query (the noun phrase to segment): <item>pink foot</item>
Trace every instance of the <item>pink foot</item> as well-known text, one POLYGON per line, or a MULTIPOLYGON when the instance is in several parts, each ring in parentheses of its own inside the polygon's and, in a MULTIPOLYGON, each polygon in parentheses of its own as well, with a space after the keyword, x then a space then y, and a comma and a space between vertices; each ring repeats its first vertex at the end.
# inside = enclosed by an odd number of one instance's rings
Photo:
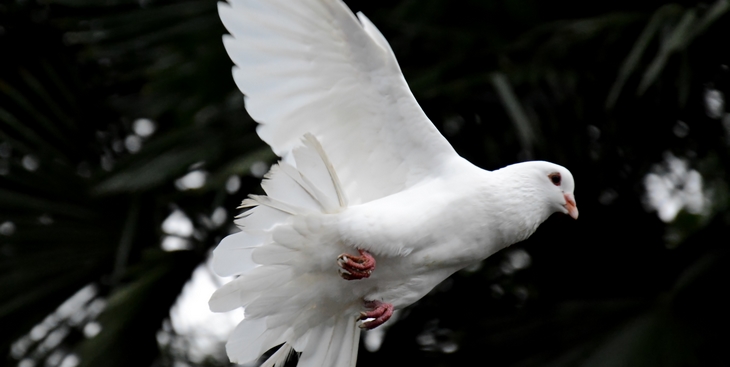
POLYGON ((358 320, 374 319, 373 320, 364 322, 360 325, 360 328, 370 330, 381 325, 390 319, 393 313, 393 305, 389 303, 385 303, 380 301, 364 301, 365 307, 370 311, 361 312, 358 320))
POLYGON ((375 268, 375 258, 365 250, 357 249, 361 256, 356 256, 345 253, 338 256, 337 261, 338 266, 343 270, 339 272, 341 277, 347 280, 352 280, 368 278, 375 268))

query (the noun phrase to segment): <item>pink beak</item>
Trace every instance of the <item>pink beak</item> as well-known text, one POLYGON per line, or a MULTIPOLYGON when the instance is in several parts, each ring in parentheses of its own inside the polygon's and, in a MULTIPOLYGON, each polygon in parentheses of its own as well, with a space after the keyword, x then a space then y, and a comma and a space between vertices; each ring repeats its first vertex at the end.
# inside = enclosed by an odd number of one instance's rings
POLYGON ((573 219, 577 219, 579 214, 575 200, 573 194, 569 193, 565 193, 564 196, 566 203, 564 206, 568 211, 568 215, 572 217, 573 219))

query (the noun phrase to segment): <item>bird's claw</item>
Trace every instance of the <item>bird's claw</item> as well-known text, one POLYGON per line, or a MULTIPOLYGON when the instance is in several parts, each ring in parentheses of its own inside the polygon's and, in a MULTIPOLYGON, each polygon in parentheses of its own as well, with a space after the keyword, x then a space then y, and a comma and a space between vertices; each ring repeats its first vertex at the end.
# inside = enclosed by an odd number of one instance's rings
POLYGON ((375 259, 365 250, 358 249, 360 256, 351 255, 346 253, 339 255, 337 259, 337 263, 340 268, 340 276, 347 280, 354 280, 368 278, 371 274, 375 267, 375 259))
POLYGON ((360 328, 370 330, 381 325, 390 319, 393 313, 394 308, 392 304, 379 301, 365 301, 365 307, 369 309, 369 311, 360 312, 359 320, 373 319, 372 320, 364 322, 359 326, 360 328))

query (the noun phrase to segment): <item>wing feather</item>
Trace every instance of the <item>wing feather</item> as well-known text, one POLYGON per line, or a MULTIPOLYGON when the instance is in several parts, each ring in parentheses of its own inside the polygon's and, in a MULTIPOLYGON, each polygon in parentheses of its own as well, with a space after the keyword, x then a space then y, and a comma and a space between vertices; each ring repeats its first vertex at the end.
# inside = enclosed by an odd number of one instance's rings
POLYGON ((435 174, 457 156, 454 150, 427 118, 411 93, 388 43, 374 25, 362 14, 354 15, 341 0, 232 0, 231 5, 221 2, 219 9, 222 21, 232 35, 224 37, 224 44, 235 65, 233 73, 237 86, 244 93, 247 111, 259 123, 258 134, 277 154, 285 158, 301 143, 301 137, 310 132, 320 141, 341 181, 343 194, 351 204, 366 202, 403 190, 435 174))

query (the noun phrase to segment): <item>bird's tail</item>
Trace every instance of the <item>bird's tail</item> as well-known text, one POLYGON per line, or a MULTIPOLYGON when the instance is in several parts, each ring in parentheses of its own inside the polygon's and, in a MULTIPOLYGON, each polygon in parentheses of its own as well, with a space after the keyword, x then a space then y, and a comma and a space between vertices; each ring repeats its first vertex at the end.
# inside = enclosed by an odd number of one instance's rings
POLYGON ((224 238, 214 252, 213 268, 221 276, 240 275, 214 293, 209 302, 212 312, 226 312, 244 306, 245 318, 235 329, 226 345, 228 355, 232 362, 245 363, 254 360, 271 348, 284 343, 262 366, 281 367, 293 351, 302 352, 298 364, 303 367, 338 367, 355 365, 360 331, 356 321, 357 296, 343 296, 342 288, 345 281, 338 276, 335 261, 338 254, 347 250, 326 227, 327 214, 336 213, 348 205, 334 169, 316 138, 308 134, 303 138, 304 146, 294 149, 291 154, 296 166, 281 162, 270 170, 262 184, 267 196, 251 196, 242 203, 242 208, 251 208, 235 221, 242 231, 224 238))

